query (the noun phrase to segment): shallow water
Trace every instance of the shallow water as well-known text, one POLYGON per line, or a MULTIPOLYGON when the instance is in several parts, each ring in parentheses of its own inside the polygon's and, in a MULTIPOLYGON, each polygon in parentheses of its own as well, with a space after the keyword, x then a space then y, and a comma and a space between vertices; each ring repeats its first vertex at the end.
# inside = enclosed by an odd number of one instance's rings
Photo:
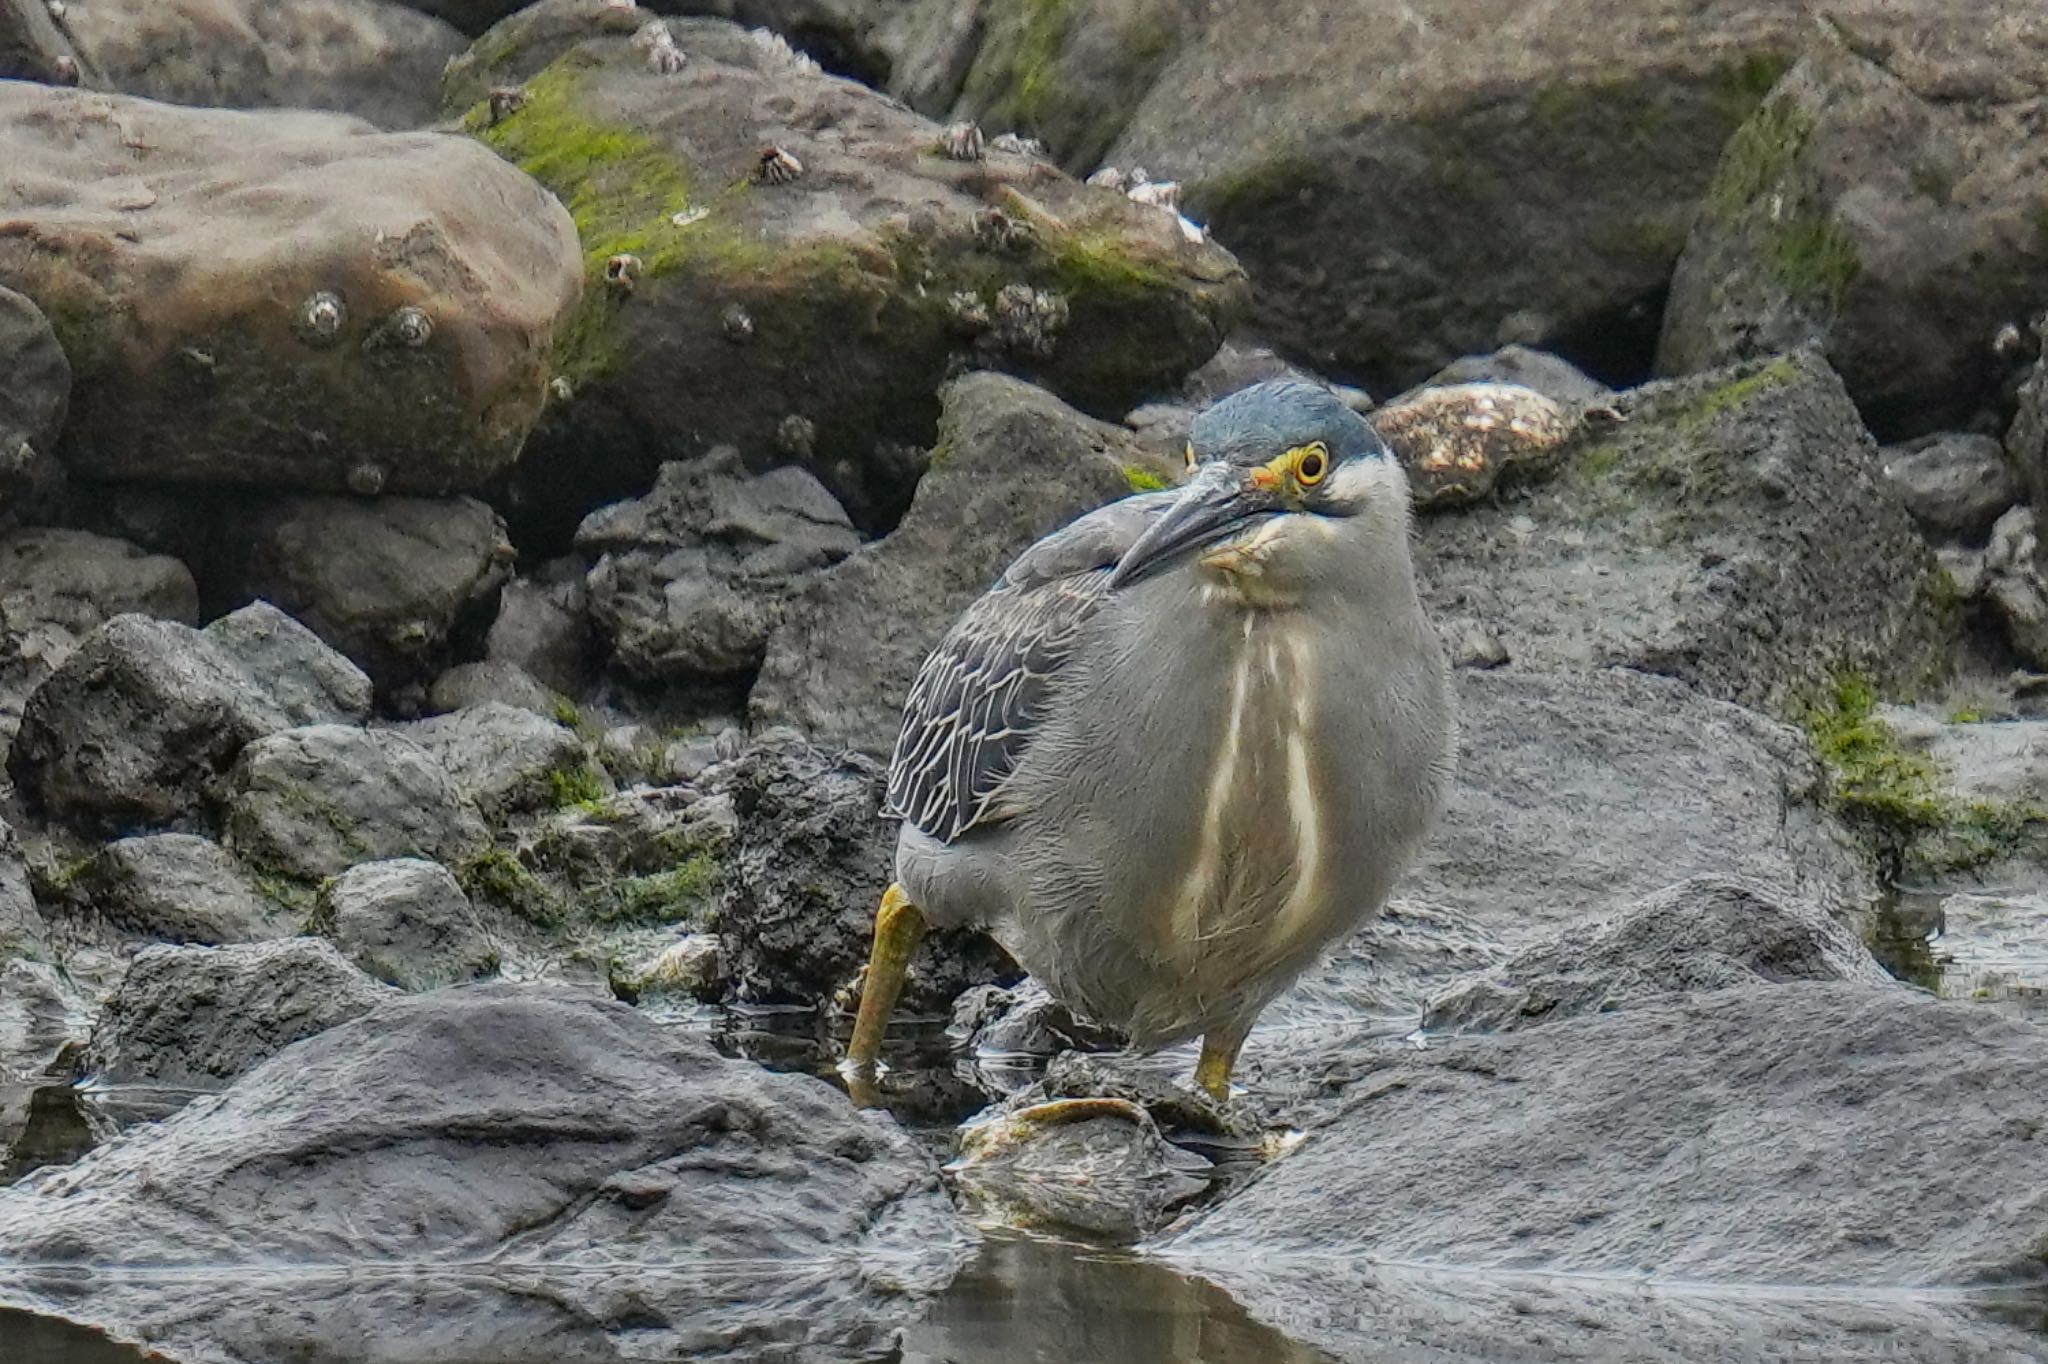
POLYGON ((2036 895, 1987 887, 1967 891, 1901 890, 1880 907, 1869 942, 1873 954, 1896 977, 1948 999, 1987 1005, 2039 1023, 2048 1023, 2048 903, 2036 895))

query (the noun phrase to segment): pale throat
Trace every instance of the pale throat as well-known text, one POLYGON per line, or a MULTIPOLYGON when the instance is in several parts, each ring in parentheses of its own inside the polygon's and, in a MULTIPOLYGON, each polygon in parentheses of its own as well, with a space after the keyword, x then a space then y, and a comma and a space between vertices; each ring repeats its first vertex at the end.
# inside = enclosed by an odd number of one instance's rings
POLYGON ((1300 583, 1273 572, 1277 560, 1316 551, 1316 546, 1304 544, 1305 539, 1327 537, 1330 532, 1320 516, 1294 514, 1277 516, 1260 525, 1248 535, 1219 544, 1198 558, 1204 602, 1265 611, 1289 609, 1300 605, 1300 583))

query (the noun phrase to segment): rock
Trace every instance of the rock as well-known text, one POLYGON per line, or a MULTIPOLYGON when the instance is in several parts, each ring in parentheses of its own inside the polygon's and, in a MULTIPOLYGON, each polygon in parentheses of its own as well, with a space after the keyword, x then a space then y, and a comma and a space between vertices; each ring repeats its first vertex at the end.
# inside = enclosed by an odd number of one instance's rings
MULTIPOLYGON (((1286 1261, 1301 1255, 1351 1281, 1375 1261, 1456 1264, 1471 1272, 1540 1269, 1551 1275, 1625 1275, 1637 1293, 1648 1283, 1982 1287, 2038 1281, 2039 1219, 2009 1195, 2048 1174, 2048 1151, 2011 1112, 1976 1095, 2031 1092, 2048 1077, 2048 1052, 2039 1029, 1894 986, 1855 981, 1748 986, 1514 1031, 1355 1052, 1325 1071, 1336 1115, 1254 1183, 1164 1242, 1163 1252, 1187 1267, 1223 1266, 1255 1252, 1275 1276, 1247 1305, 1255 1312, 1290 1285, 1286 1261)), ((1332 1284, 1293 1281, 1297 1305, 1327 1300, 1332 1284)))
POLYGON ((985 984, 966 991, 954 1003, 949 1035, 964 1041, 966 1048, 979 1057, 1055 1056, 1066 1050, 1108 1050, 1126 1045, 1128 1040, 1114 1030, 1075 1014, 1068 1006, 1052 998, 1038 982, 1028 978, 1011 988, 985 984))
POLYGON ((103 847, 80 872, 72 887, 102 922, 120 932, 173 943, 212 945, 234 944, 278 937, 294 931, 282 906, 265 894, 254 879, 219 846, 206 838, 180 834, 156 834, 121 839, 103 847))
POLYGON ((147 947, 135 956, 93 1029, 84 1062, 87 1072, 105 1081, 213 1085, 232 1080, 288 1046, 368 1011, 392 992, 368 979, 326 942, 308 937, 225 947, 147 947))
POLYGON ((46 949, 46 928, 35 900, 28 871, 22 860, 15 830, 4 820, 0 820, 0 961, 20 954, 42 956, 46 949))
POLYGON ((1487 354, 1459 357, 1426 380, 1427 387, 1473 384, 1504 384, 1532 390, 1569 410, 1578 411, 1610 400, 1614 391, 1558 356, 1517 344, 1509 344, 1487 354))
MULTIPOLYGON (((0 392, 0 513, 6 512, 18 487, 32 482, 56 444, 68 410, 71 382, 70 364, 46 317, 27 296, 0 286, 0 371, 11 376, 5 390, 0 392)), ((5 74, 4 38, 0 38, 0 78, 5 74)), ((27 4, 34 0, 7 0, 27 4)))
POLYGON ((1172 386, 1214 352, 1245 300, 1244 276, 1220 247, 1187 240, 1175 215, 1069 179, 1038 158, 999 151, 968 163, 935 154, 941 129, 872 91, 820 73, 782 43, 716 20, 667 21, 667 30, 688 61, 677 74, 652 70, 630 35, 651 16, 589 0, 549 0, 509 18, 452 67, 443 92, 481 138, 578 208, 589 288, 558 359, 574 401, 543 430, 518 491, 525 507, 585 506, 645 485, 657 461, 730 443, 755 461, 798 459, 814 469, 865 528, 887 526, 908 502, 939 412, 933 394, 958 364, 1015 368, 1093 412, 1120 413, 1149 392, 1172 386), (708 197, 702 187, 760 180, 764 149, 780 149, 801 168, 796 179, 708 197), (523 80, 523 107, 491 124, 488 89, 523 80), (612 258, 630 255, 628 287, 606 281, 612 258), (676 372, 694 376, 686 392, 669 381, 676 372))
POLYGON ((1884 473, 1911 514, 1927 531, 1981 541, 2001 516, 2021 500, 2024 491, 1995 437, 1953 433, 1931 437, 1882 452, 1884 473))
POLYGON ((682 996, 709 1000, 717 998, 723 987, 724 979, 718 938, 713 934, 686 933, 665 944, 651 956, 612 974, 613 991, 628 1001, 636 1002, 653 997, 682 996))
POLYGON ((861 544, 843 509, 811 474, 793 465, 751 475, 741 466, 737 452, 727 448, 692 463, 665 463, 649 495, 594 512, 577 532, 577 549, 597 557, 587 586, 591 617, 620 671, 643 681, 707 681, 747 675, 757 670, 784 597, 806 577, 845 558, 861 544))
POLYGON ((1461 516, 1424 518, 1417 526, 1416 559, 1426 607, 1447 635, 1474 621, 1497 636, 1519 669, 1620 665, 1682 677, 1709 694, 1770 710, 1819 693, 1844 669, 1859 671, 1884 688, 1912 689, 1946 672, 1953 624, 1936 606, 1944 595, 1931 554, 1885 482, 1874 446, 1834 375, 1809 351, 1764 364, 1636 390, 1618 403, 1627 419, 1578 444, 1555 475, 1511 503, 1477 506, 1461 516))
POLYGON ((475 663, 460 664, 439 675, 428 692, 428 710, 443 715, 487 704, 504 705, 549 718, 564 712, 567 700, 540 683, 519 665, 494 659, 475 663))
POLYGON ((573 780, 600 782, 602 777, 589 768, 583 742, 567 727, 523 709, 491 702, 403 726, 400 731, 420 747, 460 793, 494 821, 511 814, 563 803, 565 786, 573 780))
POLYGON ((2022 661, 2036 670, 2048 670, 2048 587, 2043 584, 2035 513, 2031 507, 2021 506, 2010 509, 1995 522, 1985 554, 1983 592, 2003 624, 2007 640, 2022 661))
POLYGON ((269 485, 311 491, 443 492, 475 487, 512 464, 543 403, 546 347, 579 291, 575 231, 566 213, 538 187, 459 137, 381 133, 347 116, 286 111, 220 112, 29 85, 0 85, 0 154, 11 170, 0 191, 0 283, 27 295, 49 316, 73 368, 73 399, 59 453, 72 473, 91 478, 269 485))
POLYGON ((530 0, 403 0, 409 7, 440 18, 471 37, 476 36, 528 4, 530 0))
POLYGON ((1581 433, 1581 414, 1533 390, 1510 384, 1476 383, 1423 387, 1374 411, 1373 426, 1408 472, 1414 506, 1423 511, 1469 504, 1491 495, 1502 482, 1526 479, 1550 472, 1565 458, 1568 445, 1581 433))
POLYGON ((1706 699, 1681 683, 1618 669, 1589 674, 1461 671, 1455 677, 1460 736, 1458 764, 1443 816, 1386 917, 1368 926, 1267 1011, 1276 1034, 1254 1033, 1246 1058, 1257 1065, 1303 1053, 1304 1066, 1328 1063, 1328 1042, 1316 1030, 1365 1016, 1412 1015, 1450 980, 1552 934, 1584 934, 1586 925, 1619 915, 1681 879, 1739 872, 1781 903, 1816 906, 1828 916, 1853 921, 1865 915, 1878 894, 1874 872, 1858 839, 1825 807, 1825 784, 1805 734, 1736 706, 1706 699))
POLYGON ((437 758, 403 735, 338 725, 319 725, 288 730, 256 740, 240 754, 227 788, 225 825, 228 847, 250 863, 310 882, 338 874, 358 862, 414 856, 456 863, 489 847, 489 833, 476 807, 437 758))
POLYGON ((1206 1189, 1208 1183, 1190 1170, 1206 1170, 1208 1162, 1168 1146, 1144 1107, 1125 1099, 1087 1098, 1034 1105, 1000 1113, 961 1131, 960 1154, 947 1170, 986 1221, 1055 1234, 1075 1234, 1119 1244, 1137 1241, 1165 1224, 1174 1207, 1206 1189))
POLYGON ((376 498, 286 498, 255 512, 246 529, 248 557, 240 583, 241 593, 275 601, 356 663, 386 691, 430 676, 445 664, 452 639, 465 635, 480 637, 494 611, 496 592, 508 575, 513 552, 503 524, 490 508, 474 499, 376 498))
POLYGON ((2018 110, 2048 95, 2048 79, 2036 65, 1991 55, 2048 39, 2048 19, 2033 7, 2000 3, 1981 13, 1974 32, 1930 42, 1925 29, 1898 51, 1882 51, 1890 36, 1865 28, 1866 15, 1838 16, 1837 40, 1817 43, 1729 141, 1674 275, 1656 362, 1662 373, 1688 372, 1818 342, 1873 428, 1893 439, 1966 422, 1997 392, 2002 364, 1991 345, 2016 300, 2048 295, 2048 256, 2014 227, 2048 214, 2033 126, 2018 110), (1980 64, 1966 73, 1953 70, 1958 56, 1980 64))
POLYGON ((54 20, 46 0, 0 0, 0 79, 42 82, 62 86, 82 84, 97 89, 100 84, 99 74, 83 61, 62 27, 54 20))
POLYGON ((245 743, 311 718, 348 719, 318 704, 337 674, 319 651, 299 646, 272 654, 230 652, 241 628, 222 632, 229 643, 181 624, 122 614, 95 631, 30 697, 9 760, 9 771, 20 789, 53 815, 97 825, 162 825, 198 814, 245 743), (267 682, 259 682, 242 664, 244 657, 274 665, 267 682))
POLYGON ((148 554, 125 542, 80 531, 39 527, 0 532, 0 735, 11 733, 30 694, 73 653, 79 641, 113 616, 130 613, 189 623, 198 618, 198 595, 192 574, 177 560, 148 554))
POLYGON ((1132 470, 1158 481, 1171 470, 1127 433, 1080 416, 1051 396, 1009 377, 971 374, 947 387, 939 445, 911 508, 894 532, 806 584, 787 607, 748 702, 754 725, 790 724, 824 740, 887 755, 896 739, 903 700, 925 655, 969 603, 982 593, 1022 549, 1079 515, 1131 492, 1132 470))
POLYGON ((583 566, 578 560, 568 576, 557 579, 519 577, 508 582, 500 595, 498 613, 490 628, 486 643, 487 661, 520 666, 547 687, 565 695, 580 695, 591 678, 591 649, 583 566))
MULTIPOLYGON (((879 765, 857 753, 820 751, 791 730, 776 729, 760 734, 745 755, 719 770, 718 791, 731 797, 739 823, 712 917, 726 971, 740 999, 756 1002, 828 1003, 850 984, 867 961, 874 913, 893 868, 895 825, 878 818, 884 775, 879 765)), ((1000 949, 978 931, 948 930, 927 934, 912 963, 901 1006, 904 1010, 942 1012, 961 991, 1015 972, 1000 949)))
POLYGON ((499 954, 454 875, 437 863, 413 858, 400 858, 353 865, 321 890, 319 912, 337 946, 369 976, 411 992, 491 976, 498 970, 499 954))
POLYGON ((1780 897, 1772 890, 1726 876, 1695 876, 1656 893, 1614 919, 1589 929, 1576 927, 1535 942, 1487 973, 1461 981, 1430 1000, 1422 1025, 1431 1030, 1498 1031, 1667 1000, 1672 996, 1791 981, 1846 980, 1881 986, 1891 979, 1856 937, 1816 908, 1780 897))
MULTIPOLYGON (((2012 466, 2025 486, 2028 500, 2037 507, 2048 505, 2048 351, 2036 357, 2017 391, 2014 417, 2005 437, 2005 449, 2012 466)), ((2048 333, 2048 314, 2043 314, 2032 327, 2036 338, 2048 333)))
MULTIPOLYGON (((549 1358, 598 1357, 625 1337, 667 1356, 739 1362, 770 1350, 792 1360, 884 1355, 903 1320, 964 1261, 972 1245, 913 1140, 816 1080, 729 1060, 621 1005, 563 988, 486 985, 399 998, 252 1071, 231 1091, 0 1195, 0 1260, 11 1266, 71 1262, 117 1244, 125 1261, 167 1268, 209 1266, 203 1281, 171 1288, 157 1275, 137 1275, 67 1294, 60 1312, 184 1356, 272 1358, 293 1350, 402 1352, 428 1341, 437 1357, 515 1357, 543 1338, 549 1358), (415 1282, 395 1291, 346 1270, 428 1263, 492 1264, 514 1275, 459 1276, 423 1295, 415 1282), (228 1266, 290 1266, 307 1273, 221 1273, 228 1266)), ((52 1284, 0 1272, 10 1305, 41 1303, 52 1284)))
POLYGON ((347 659, 327 646, 314 632, 268 602, 258 600, 216 619, 201 633, 259 683, 267 697, 293 725, 368 719, 373 699, 371 679, 347 659))
POLYGON ((450 27, 404 7, 375 0, 141 0, 83 0, 67 7, 64 27, 113 90, 172 103, 242 109, 284 107, 330 110, 357 115, 385 128, 416 128, 433 120, 436 103, 434 87, 446 62, 462 50, 466 41, 450 27))

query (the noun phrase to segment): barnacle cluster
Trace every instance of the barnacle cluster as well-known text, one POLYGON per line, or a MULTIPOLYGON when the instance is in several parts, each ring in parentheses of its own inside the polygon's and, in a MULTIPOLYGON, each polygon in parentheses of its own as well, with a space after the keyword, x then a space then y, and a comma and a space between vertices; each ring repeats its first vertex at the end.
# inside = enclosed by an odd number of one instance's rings
POLYGON ((985 154, 985 141, 981 130, 977 124, 969 119, 948 124, 942 131, 938 143, 939 151, 947 158, 959 161, 978 161, 983 159, 985 154))
POLYGON ((759 153, 755 173, 756 178, 763 183, 773 185, 784 185, 792 183, 802 176, 804 169, 801 162, 792 154, 783 148, 771 146, 765 148, 759 153))
POLYGON ((525 106, 527 98, 524 88, 520 86, 502 86, 491 88, 487 97, 488 121, 491 126, 497 125, 512 114, 525 106))
POLYGON ((777 426, 776 442, 780 451, 792 458, 808 460, 814 456, 816 439, 816 425, 810 418, 793 413, 784 417, 777 426))
POLYGON ((657 74, 668 75, 679 73, 686 63, 686 56, 676 44, 666 21, 657 18, 641 26, 632 37, 633 47, 642 53, 650 70, 657 74))
POLYGON ((1025 220, 1012 217, 999 208, 991 206, 977 213, 972 227, 977 246, 986 251, 1002 253, 1027 251, 1032 246, 1034 234, 1031 225, 1025 220))
POLYGON ((754 339, 755 325, 749 313, 739 303, 729 303, 721 313, 721 326, 726 339, 736 344, 743 344, 754 339))
POLYGON ((999 290, 993 300, 989 329, 982 339, 983 346, 1015 357, 1046 360, 1054 354, 1059 334, 1068 320, 1068 305, 1064 297, 1020 283, 1012 283, 999 290))
POLYGON ((1040 139, 1020 135, 1014 132, 1005 132, 992 139, 989 144, 990 149, 999 153, 1044 157, 1048 154, 1047 145, 1040 139))
POLYGON ((333 291, 320 289, 301 301, 294 319, 294 331, 305 344, 325 349, 336 342, 347 320, 347 309, 341 297, 333 291))
POLYGON ((608 258, 605 269, 605 279, 607 284, 622 295, 629 295, 633 292, 643 268, 643 263, 639 256, 628 253, 618 253, 608 258))

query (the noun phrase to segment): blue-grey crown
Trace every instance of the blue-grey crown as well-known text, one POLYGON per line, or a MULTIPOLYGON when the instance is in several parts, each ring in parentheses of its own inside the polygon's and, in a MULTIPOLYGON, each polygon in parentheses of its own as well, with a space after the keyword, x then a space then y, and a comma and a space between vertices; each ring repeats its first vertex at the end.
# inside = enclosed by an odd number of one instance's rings
POLYGON ((1263 463, 1291 448, 1320 440, 1327 446, 1335 462, 1353 458, 1389 458, 1389 452, 1370 424, 1324 386, 1299 380, 1277 380, 1257 384, 1223 398, 1196 417, 1190 434, 1198 458, 1205 462, 1222 459, 1241 464, 1263 463))

